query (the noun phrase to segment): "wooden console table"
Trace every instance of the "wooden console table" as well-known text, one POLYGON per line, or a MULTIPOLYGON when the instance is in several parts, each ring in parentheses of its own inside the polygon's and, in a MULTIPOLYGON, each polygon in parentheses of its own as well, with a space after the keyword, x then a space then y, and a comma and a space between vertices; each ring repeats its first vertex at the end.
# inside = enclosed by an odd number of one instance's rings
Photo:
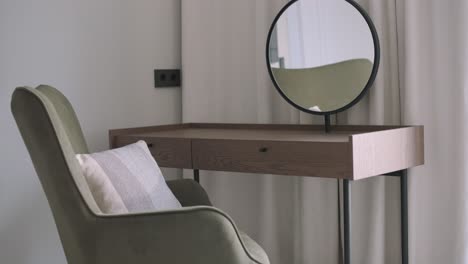
POLYGON ((408 264, 408 218, 407 195, 407 169, 424 164, 424 128, 420 126, 333 126, 331 133, 324 133, 323 126, 311 125, 281 125, 188 123, 184 124, 109 130, 110 148, 120 147, 141 140, 146 141, 153 156, 161 167, 193 169, 195 179, 199 182, 199 170, 227 171, 252 173, 334 178, 343 180, 344 254, 349 258, 351 250, 351 236, 350 223, 351 215, 350 204, 351 196, 350 181, 358 180, 381 175, 401 176, 402 262, 408 264))

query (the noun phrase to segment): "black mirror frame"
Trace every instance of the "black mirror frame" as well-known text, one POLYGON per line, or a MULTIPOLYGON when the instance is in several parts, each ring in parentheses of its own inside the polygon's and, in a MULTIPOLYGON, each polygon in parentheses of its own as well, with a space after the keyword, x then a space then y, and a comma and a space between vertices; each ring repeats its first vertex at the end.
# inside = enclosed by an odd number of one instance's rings
POLYGON ((365 10, 357 3, 352 0, 342 0, 347 2, 357 9, 364 18, 368 25, 371 32, 374 44, 374 63, 372 71, 369 79, 366 85, 359 95, 352 101, 348 104, 338 109, 332 111, 324 112, 319 112, 310 110, 300 106, 288 98, 281 89, 275 79, 270 65, 269 46, 271 40, 272 34, 277 22, 283 13, 293 4, 300 0, 291 0, 284 6, 276 16, 270 27, 267 39, 266 48, 266 60, 267 64, 268 72, 273 83, 275 87, 282 97, 290 104, 299 110, 311 114, 318 115, 327 116, 341 112, 346 110, 358 103, 365 95, 369 89, 373 84, 376 78, 378 72, 380 61, 380 46, 379 37, 375 26, 372 20, 365 10))

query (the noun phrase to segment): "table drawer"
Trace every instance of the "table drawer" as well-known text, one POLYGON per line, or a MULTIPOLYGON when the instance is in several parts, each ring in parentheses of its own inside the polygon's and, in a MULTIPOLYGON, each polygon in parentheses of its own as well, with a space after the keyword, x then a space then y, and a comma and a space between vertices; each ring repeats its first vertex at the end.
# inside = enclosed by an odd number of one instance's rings
POLYGON ((346 178, 352 178, 352 156, 351 145, 347 142, 287 142, 256 140, 215 140, 195 139, 192 142, 193 162, 193 167, 197 169, 208 170, 242 172, 287 175, 321 177, 346 178))
POLYGON ((185 168, 189 169, 192 168, 191 149, 191 142, 189 139, 185 139, 159 138, 141 137, 127 136, 117 136, 113 145, 113 147, 119 147, 134 143, 140 140, 144 140, 148 145, 150 151, 152 155, 155 159, 160 167, 181 168, 185 168))

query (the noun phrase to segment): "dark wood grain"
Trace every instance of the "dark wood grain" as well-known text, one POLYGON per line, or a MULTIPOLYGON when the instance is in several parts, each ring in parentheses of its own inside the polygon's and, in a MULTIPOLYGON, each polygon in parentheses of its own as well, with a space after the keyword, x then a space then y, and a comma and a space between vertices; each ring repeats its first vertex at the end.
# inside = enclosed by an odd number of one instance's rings
POLYGON ((123 135, 115 138, 115 147, 120 147, 137 142, 139 140, 143 140, 149 145, 149 149, 152 155, 155 159, 159 166, 163 167, 178 168, 184 168, 188 169, 192 168, 191 141, 188 139, 169 139, 151 138, 137 137, 129 135, 123 135))
POLYGON ((165 125, 153 126, 141 127, 129 128, 117 129, 113 129, 109 130, 109 146, 110 148, 114 148, 119 147, 116 141, 118 136, 119 136, 142 133, 160 131, 189 128, 191 126, 188 124, 174 124, 170 125, 165 125))
POLYGON ((316 177, 346 178, 352 179, 351 151, 349 142, 308 142, 304 143, 294 142, 263 141, 249 140, 216 140, 196 139, 192 141, 193 163, 194 168, 204 170, 243 172, 316 177))
MULTIPOLYGON (((265 130, 305 130, 320 131, 324 131, 324 125, 318 125, 296 124, 253 124, 231 123, 185 123, 191 128, 225 129, 242 129, 265 130)), ((396 128, 400 128, 403 126, 397 126, 357 125, 337 125, 332 127, 332 131, 375 131, 391 129, 396 128)))
POLYGON ((420 126, 334 126, 329 134, 324 133, 322 125, 230 124, 188 123, 184 124, 111 130, 109 136, 111 147, 118 147, 135 142, 140 139, 152 144, 151 152, 160 166, 165 167, 272 174, 319 177, 340 178, 355 180, 375 176, 424 164, 424 128, 420 126))

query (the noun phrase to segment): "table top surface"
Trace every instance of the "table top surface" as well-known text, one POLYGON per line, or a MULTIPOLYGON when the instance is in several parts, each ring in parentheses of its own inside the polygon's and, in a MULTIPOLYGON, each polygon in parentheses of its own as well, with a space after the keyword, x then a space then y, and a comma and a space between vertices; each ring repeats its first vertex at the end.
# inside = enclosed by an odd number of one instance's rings
POLYGON ((276 141, 319 142, 349 142, 351 136, 385 130, 393 129, 400 127, 381 126, 377 127, 373 126, 338 126, 329 133, 324 132, 323 126, 311 125, 228 125, 199 124, 194 124, 183 126, 172 126, 130 130, 126 134, 131 137, 150 138, 172 138, 195 139, 215 139, 238 140, 261 140, 276 141))
POLYGON ((349 136, 356 133, 348 132, 346 131, 334 132, 327 134, 320 131, 301 131, 279 130, 268 131, 262 130, 238 129, 221 129, 199 128, 190 128, 186 129, 178 129, 163 131, 158 131, 146 133, 138 133, 132 134, 133 136, 144 137, 157 137, 176 138, 199 139, 221 139, 244 140, 260 140, 283 141, 303 141, 326 142, 345 142, 349 141, 349 136))

